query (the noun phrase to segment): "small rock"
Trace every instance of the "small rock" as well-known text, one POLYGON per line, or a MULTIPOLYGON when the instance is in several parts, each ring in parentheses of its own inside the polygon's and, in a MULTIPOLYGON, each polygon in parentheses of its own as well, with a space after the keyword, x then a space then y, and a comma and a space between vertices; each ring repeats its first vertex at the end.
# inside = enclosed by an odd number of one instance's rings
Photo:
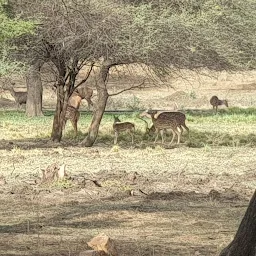
POLYGON ((118 256, 116 248, 114 241, 107 236, 103 234, 101 234, 91 239, 87 244, 96 251, 102 251, 106 253, 108 255, 114 256, 118 256))

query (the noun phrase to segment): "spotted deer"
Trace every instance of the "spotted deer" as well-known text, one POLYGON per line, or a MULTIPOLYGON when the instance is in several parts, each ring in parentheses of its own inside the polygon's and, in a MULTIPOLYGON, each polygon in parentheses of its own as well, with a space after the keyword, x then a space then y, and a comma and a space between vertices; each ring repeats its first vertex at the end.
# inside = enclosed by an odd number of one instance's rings
POLYGON ((224 106, 228 107, 228 103, 227 100, 221 100, 216 96, 212 96, 210 100, 210 103, 213 107, 213 111, 215 108, 215 112, 216 114, 218 110, 218 106, 222 105, 226 105, 224 106))
MULTIPOLYGON (((180 130, 181 130, 181 135, 183 132, 183 128, 185 128, 189 135, 189 129, 186 125, 185 120, 186 122, 186 117, 184 113, 178 112, 160 112, 156 111, 154 116, 157 117, 161 114, 161 116, 165 116, 168 117, 168 116, 175 119, 180 130)), ((154 125, 154 123, 149 129, 147 124, 146 130, 146 134, 153 135, 151 134, 155 133, 156 129, 154 125)), ((152 117, 145 111, 139 116, 142 117, 152 117)), ((144 121, 147 123, 146 121, 142 119, 144 121)))
POLYGON ((15 84, 16 83, 12 83, 12 86, 4 86, 3 89, 8 90, 11 94, 12 96, 15 100, 17 107, 17 108, 21 108, 22 104, 26 104, 27 100, 27 92, 19 92, 15 91, 13 87, 15 84))
POLYGON ((156 116, 157 112, 158 111, 148 110, 144 112, 144 114, 146 113, 150 115, 154 126, 156 130, 156 137, 154 143, 156 143, 160 132, 162 140, 162 145, 164 142, 164 132, 166 129, 170 129, 172 132, 173 136, 171 141, 170 144, 172 144, 177 134, 178 139, 177 140, 177 144, 181 143, 180 142, 181 131, 179 131, 179 125, 176 119, 173 115, 166 115, 167 112, 160 113, 160 114, 156 116))
POLYGON ((70 120, 75 132, 75 136, 77 136, 77 124, 80 116, 79 109, 82 99, 86 99, 88 103, 88 105, 92 105, 93 107, 93 104, 91 100, 91 97, 93 93, 93 90, 90 88, 85 87, 83 88, 79 88, 74 91, 69 98, 67 108, 63 125, 63 128, 64 130, 67 120, 70 120))
POLYGON ((114 131, 114 144, 118 144, 117 143, 118 136, 120 132, 127 132, 131 135, 132 141, 132 145, 134 142, 135 125, 133 123, 129 122, 121 122, 119 118, 115 116, 114 117, 113 129, 114 131))
POLYGON ((80 115, 79 110, 76 108, 70 105, 68 105, 67 108, 65 115, 65 117, 63 125, 63 129, 65 128, 67 120, 71 120, 70 121, 73 127, 75 132, 75 136, 77 136, 77 125, 80 115))

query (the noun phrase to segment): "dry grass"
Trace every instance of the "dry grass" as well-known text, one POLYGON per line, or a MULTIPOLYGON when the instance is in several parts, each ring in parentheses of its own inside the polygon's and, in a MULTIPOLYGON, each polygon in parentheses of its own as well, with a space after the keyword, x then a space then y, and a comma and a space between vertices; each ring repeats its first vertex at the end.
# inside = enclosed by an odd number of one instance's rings
MULTIPOLYGON (((68 122, 63 142, 59 144, 50 143, 48 139, 51 131, 52 113, 48 110, 43 118, 27 119, 23 112, 7 111, 0 111, 0 210, 1 214, 0 225, 1 240, 0 245, 0 255, 10 256, 27 255, 78 255, 80 251, 88 248, 86 242, 96 235, 103 232, 115 239, 121 256, 187 256, 192 255, 217 256, 222 248, 229 243, 237 229, 255 187, 256 140, 255 135, 255 109, 232 108, 227 111, 224 109, 216 116, 202 106, 203 110, 187 111, 188 125, 191 131, 190 137, 185 133, 180 147, 170 147, 166 145, 153 145, 153 139, 144 135, 144 123, 137 119, 135 115, 121 115, 120 120, 136 122, 136 130, 135 147, 131 147, 129 136, 122 135, 118 146, 113 146, 112 115, 105 115, 101 126, 99 138, 93 148, 82 148, 76 143, 84 138, 91 117, 84 112, 78 125, 80 130, 78 139, 74 139, 71 126, 68 122), (36 182, 42 175, 40 170, 55 162, 65 165, 71 179, 47 185, 40 185, 36 182), (102 187, 96 186, 91 180, 97 180, 102 187)), ((136 104, 145 104, 147 92, 138 91, 138 96, 143 102, 118 100, 136 110, 136 104)), ((196 90, 196 95, 188 92, 191 102, 199 96, 196 90)), ((232 95, 233 102, 241 102, 240 98, 232 95)), ((151 98, 157 98, 158 91, 151 98)), ((168 106, 167 100, 162 106, 168 106)), ((163 99, 169 95, 162 95, 163 99)))
POLYGON ((0 160, 1 172, 7 183, 1 186, 0 192, 1 230, 0 255, 78 255, 78 252, 87 248, 86 242, 95 235, 103 232, 115 239, 121 255, 196 255, 218 255, 220 251, 232 238, 245 211, 249 199, 255 188, 255 164, 256 154, 254 148, 206 147, 197 149, 182 147, 168 150, 161 147, 140 149, 125 149, 119 146, 112 150, 107 146, 99 146, 89 149, 77 147, 64 147, 60 145, 50 145, 46 148, 22 149, 16 146, 11 150, 2 150, 0 160), (66 182, 44 186, 33 183, 42 175, 40 170, 55 162, 66 164, 68 173, 73 179, 66 182), (220 192, 216 197, 208 195, 212 189, 220 192), (103 187, 98 187, 87 179, 97 180, 103 187), (132 182, 135 170, 138 174, 136 180, 132 182), (130 196, 130 191, 134 191, 135 196, 130 196), (140 190, 149 195, 144 195, 140 190))

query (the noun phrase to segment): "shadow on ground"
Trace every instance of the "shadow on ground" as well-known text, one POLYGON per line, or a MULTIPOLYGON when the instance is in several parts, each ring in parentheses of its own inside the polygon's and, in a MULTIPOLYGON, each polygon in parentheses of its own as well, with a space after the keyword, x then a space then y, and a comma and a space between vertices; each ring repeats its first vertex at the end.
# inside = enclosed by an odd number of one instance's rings
POLYGON ((177 191, 169 193, 153 193, 147 196, 130 197, 108 201, 108 199, 100 200, 93 199, 89 201, 80 197, 75 200, 66 195, 65 202, 55 202, 54 197, 61 195, 52 193, 52 199, 43 195, 37 196, 31 201, 28 196, 9 195, 9 201, 1 200, 1 210, 8 209, 9 214, 5 213, 3 217, 7 224, 1 223, 0 228, 1 237, 0 246, 0 252, 6 251, 6 255, 45 255, 78 255, 79 251, 87 249, 86 242, 99 232, 103 232, 115 239, 118 250, 121 256, 177 255, 216 255, 218 244, 227 231, 231 231, 237 224, 237 220, 234 216, 242 217, 247 202, 238 195, 234 196, 213 192, 206 194, 177 191))

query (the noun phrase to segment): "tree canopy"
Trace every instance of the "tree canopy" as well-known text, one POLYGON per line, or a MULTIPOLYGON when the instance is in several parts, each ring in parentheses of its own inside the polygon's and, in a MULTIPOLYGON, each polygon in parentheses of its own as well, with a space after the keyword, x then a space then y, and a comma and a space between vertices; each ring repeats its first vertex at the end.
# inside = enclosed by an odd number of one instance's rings
MULTIPOLYGON (((57 71, 58 86, 63 87, 58 93, 58 112, 65 108, 61 102, 65 102, 75 85, 76 77, 84 64, 100 63, 103 69, 101 75, 101 90, 111 67, 116 65, 136 63, 149 66, 160 77, 177 70, 184 69, 195 70, 208 69, 216 71, 226 70, 239 71, 254 69, 256 65, 255 57, 256 47, 255 31, 256 25, 256 2, 252 0, 241 1, 237 0, 230 1, 226 0, 176 0, 172 1, 164 0, 58 0, 51 1, 44 0, 9 0, 14 11, 15 17, 20 17, 26 20, 37 20, 38 25, 34 35, 25 36, 16 41, 19 46, 19 57, 27 61, 38 59, 53 63, 57 71)), ((102 91, 103 99, 107 101, 108 93, 102 91)), ((101 110, 97 120, 98 123, 102 114, 101 110)), ((61 125, 56 123, 56 128, 61 125)), ((102 101, 101 107, 105 106, 102 101)))
MULTIPOLYGON (((54 48, 55 54, 62 54, 67 59, 74 57, 92 59, 103 57, 117 63, 144 63, 159 71, 168 70, 172 68, 185 68, 190 69, 207 68, 215 70, 243 70, 255 68, 256 41, 254 32, 256 28, 256 3, 252 0, 241 1, 207 0, 194 1, 178 0, 173 1, 137 0, 86 1, 76 0, 34 1, 30 0, 24 1, 10 1, 15 11, 16 15, 28 19, 36 19, 40 24, 35 34, 26 41, 27 50, 25 57, 32 55, 42 57, 42 49, 45 57, 49 56, 49 43, 54 48)), ((31 23, 8 18, 1 7, 2 32, 0 40, 4 38, 16 37, 31 31, 31 23)))
POLYGON ((25 34, 32 34, 34 26, 33 22, 29 21, 25 21, 19 18, 13 16, 10 6, 6 0, 0 0, 0 77, 12 71, 19 69, 21 64, 18 60, 14 61, 9 59, 10 55, 9 55, 14 48, 14 44, 11 43, 13 39, 17 38, 25 34))
POLYGON ((141 0, 113 0, 109 1, 101 0, 83 1, 79 0, 31 1, 15 1, 16 13, 27 18, 33 17, 41 21, 36 35, 29 39, 29 55, 43 56, 39 48, 44 50, 45 56, 49 56, 49 43, 55 52, 68 59, 76 57, 80 59, 96 59, 103 57, 118 64, 129 63, 144 63, 159 71, 168 70, 172 68, 185 68, 189 69, 208 68, 214 70, 243 70, 255 68, 255 59, 256 41, 254 32, 256 28, 256 3, 252 0, 241 1, 207 0, 194 1, 180 0, 169 1, 141 0), (43 44, 47 41, 48 45, 43 44))

